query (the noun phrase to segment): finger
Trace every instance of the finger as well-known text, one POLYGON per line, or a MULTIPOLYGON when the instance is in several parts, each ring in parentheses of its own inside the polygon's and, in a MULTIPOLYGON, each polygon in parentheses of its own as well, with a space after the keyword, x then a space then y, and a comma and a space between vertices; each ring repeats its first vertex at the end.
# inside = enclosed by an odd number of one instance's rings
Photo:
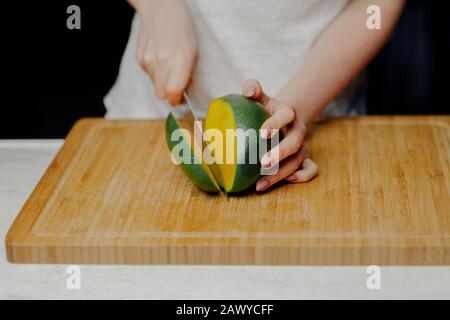
POLYGON ((286 181, 293 183, 302 183, 307 182, 313 179, 318 173, 318 167, 316 163, 311 160, 311 159, 308 158, 303 161, 301 169, 297 171, 286 179, 286 181))
POLYGON ((176 106, 181 104, 183 96, 181 91, 180 93, 175 94, 171 94, 171 95, 167 97, 167 99, 172 106, 176 106))
POLYGON ((144 43, 139 45, 137 54, 138 56, 139 62, 144 71, 149 75, 150 79, 154 82, 155 70, 155 62, 154 53, 151 51, 147 50, 147 45, 144 43))
POLYGON ((295 154, 284 161, 280 167, 276 175, 266 176, 258 181, 256 188, 257 191, 262 191, 266 190, 276 183, 282 180, 291 175, 298 169, 303 160, 305 156, 305 149, 302 149, 295 154))
POLYGON ((282 137, 285 137, 287 134, 290 128, 289 129, 287 125, 286 127, 284 127, 281 129, 282 137))
POLYGON ((264 122, 262 126, 261 137, 267 139, 271 138, 272 136, 276 134, 277 130, 281 129, 286 126, 290 123, 295 120, 295 112, 292 108, 285 106, 287 107, 282 107, 278 109, 275 113, 264 122))
POLYGON ((182 97, 182 93, 187 87, 191 76, 192 68, 189 64, 178 64, 180 65, 175 65, 170 68, 166 87, 167 99, 172 105, 177 105, 181 103, 182 97))
POLYGON ((254 100, 259 102, 265 106, 269 103, 270 99, 270 97, 265 94, 259 81, 252 79, 251 79, 244 82, 242 94, 246 97, 254 100))
MULTIPOLYGON (((301 148, 304 141, 304 134, 296 129, 291 129, 288 133, 284 139, 276 146, 262 157, 261 162, 261 166, 264 168, 269 168, 271 167, 295 153, 301 148)), ((303 150, 305 147, 303 145, 303 150)))
POLYGON ((160 99, 166 99, 167 96, 166 87, 168 77, 168 73, 169 71, 168 67, 164 65, 161 65, 156 68, 154 75, 154 81, 153 79, 156 96, 157 95, 160 99))
POLYGON ((145 70, 146 72, 145 67, 144 50, 142 45, 139 44, 136 51, 136 58, 140 66, 145 70))
POLYGON ((147 62, 145 62, 149 60, 147 59, 145 59, 145 61, 142 65, 142 67, 149 77, 153 84, 155 81, 155 70, 153 66, 154 65, 147 62))

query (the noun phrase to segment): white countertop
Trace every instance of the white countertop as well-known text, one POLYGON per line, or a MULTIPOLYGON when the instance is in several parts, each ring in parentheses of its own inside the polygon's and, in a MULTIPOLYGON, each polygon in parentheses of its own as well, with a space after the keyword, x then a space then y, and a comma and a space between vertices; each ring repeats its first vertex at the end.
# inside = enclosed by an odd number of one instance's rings
POLYGON ((211 266, 81 266, 81 289, 74 291, 67 289, 67 266, 35 265, 11 265, 6 260, 4 241, 7 231, 25 201, 62 144, 61 141, 0 141, 0 237, 2 241, 0 248, 0 299, 91 299, 95 298, 108 299, 317 299, 354 299, 390 299, 394 298, 417 299, 450 299, 450 267, 390 267, 381 269, 382 290, 372 292, 366 288, 367 275, 365 267, 297 267, 211 266))

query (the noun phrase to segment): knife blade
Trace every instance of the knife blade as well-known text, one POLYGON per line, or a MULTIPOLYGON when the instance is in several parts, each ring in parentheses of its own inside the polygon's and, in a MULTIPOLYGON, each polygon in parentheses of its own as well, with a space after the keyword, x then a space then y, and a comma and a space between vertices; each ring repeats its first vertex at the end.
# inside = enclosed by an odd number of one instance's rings
MULTIPOLYGON (((227 200, 228 198, 228 194, 224 187, 224 180, 220 170, 217 164, 217 161, 213 158, 214 161, 211 163, 205 163, 210 170, 212 174, 216 184, 219 186, 220 192, 224 195, 227 200)), ((202 147, 204 143, 205 149, 210 150, 209 144, 204 140, 204 133, 198 117, 197 117, 190 99, 186 91, 183 91, 183 96, 185 100, 186 104, 191 115, 197 128, 201 134, 202 140, 202 147)), ((208 153, 211 155, 211 152, 208 153)))

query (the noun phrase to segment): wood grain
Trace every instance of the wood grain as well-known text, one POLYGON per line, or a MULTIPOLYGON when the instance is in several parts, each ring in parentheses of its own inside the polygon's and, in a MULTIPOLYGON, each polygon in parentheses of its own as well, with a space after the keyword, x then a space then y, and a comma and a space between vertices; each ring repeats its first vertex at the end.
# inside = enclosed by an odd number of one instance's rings
POLYGON ((28 200, 8 233, 6 244, 8 261, 18 263, 111 264, 265 264, 288 265, 450 265, 450 117, 436 116, 432 117, 357 117, 326 119, 315 126, 310 143, 311 154, 320 167, 320 175, 310 183, 281 186, 263 194, 252 193, 228 199, 200 192, 171 162, 170 155, 165 144, 162 121, 112 121, 89 119, 79 122, 69 135, 63 147, 28 200))

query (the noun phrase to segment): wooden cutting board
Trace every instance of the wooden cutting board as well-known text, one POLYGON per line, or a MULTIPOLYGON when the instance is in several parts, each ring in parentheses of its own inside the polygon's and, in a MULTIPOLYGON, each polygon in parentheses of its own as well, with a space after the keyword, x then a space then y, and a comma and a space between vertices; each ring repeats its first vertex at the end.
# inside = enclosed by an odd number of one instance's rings
POLYGON ((26 203, 10 230, 6 240, 8 261, 20 263, 111 264, 240 264, 313 265, 427 265, 450 264, 450 117, 362 117, 327 119, 315 125, 310 143, 311 155, 320 167, 320 175, 310 183, 281 186, 263 194, 252 193, 227 200, 220 196, 208 195, 198 190, 171 161, 164 137, 164 121, 112 121, 89 119, 79 122, 71 132, 65 144, 26 203))

